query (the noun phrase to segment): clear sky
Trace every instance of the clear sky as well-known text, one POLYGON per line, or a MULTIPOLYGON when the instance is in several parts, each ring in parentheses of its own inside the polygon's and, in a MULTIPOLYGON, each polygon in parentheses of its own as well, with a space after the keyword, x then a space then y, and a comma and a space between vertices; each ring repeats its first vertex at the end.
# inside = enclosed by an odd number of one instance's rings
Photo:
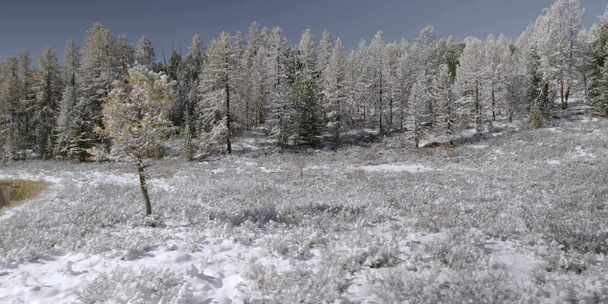
MULTIPOLYGON (((35 57, 45 47, 54 47, 62 54, 65 42, 70 37, 81 40, 88 25, 94 22, 100 22, 111 29, 113 33, 126 35, 132 42, 142 35, 148 36, 154 42, 159 57, 175 48, 185 50, 192 35, 199 32, 206 42, 223 30, 246 32, 249 24, 254 20, 265 26, 281 26, 294 44, 302 30, 310 27, 318 38, 323 28, 342 38, 348 46, 354 46, 361 38, 370 39, 376 31, 383 30, 388 40, 414 37, 424 25, 433 24, 439 35, 453 35, 460 38, 470 35, 484 37, 490 33, 503 33, 514 37, 539 15, 543 8, 549 6, 553 0, 293 0, 94 0, 4 0, 0 9, 0 59, 17 53, 21 50, 29 50, 35 57)), ((586 10, 585 22, 588 26, 603 12, 608 0, 582 0, 586 10)))

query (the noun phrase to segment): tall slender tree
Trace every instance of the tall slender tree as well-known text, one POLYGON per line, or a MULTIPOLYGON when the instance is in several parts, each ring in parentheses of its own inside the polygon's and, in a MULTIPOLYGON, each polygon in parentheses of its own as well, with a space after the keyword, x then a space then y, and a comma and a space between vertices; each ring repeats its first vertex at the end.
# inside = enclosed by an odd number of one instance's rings
POLYGON ((53 156, 53 148, 55 141, 53 131, 56 127, 63 90, 63 84, 62 77, 58 60, 54 50, 46 48, 43 52, 39 60, 39 77, 38 81, 35 108, 36 134, 37 148, 41 158, 48 159, 53 156))

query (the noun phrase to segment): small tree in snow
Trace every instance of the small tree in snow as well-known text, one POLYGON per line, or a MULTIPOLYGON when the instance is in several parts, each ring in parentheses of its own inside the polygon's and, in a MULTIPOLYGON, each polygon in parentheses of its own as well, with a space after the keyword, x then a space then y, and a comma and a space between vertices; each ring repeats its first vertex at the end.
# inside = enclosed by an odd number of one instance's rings
POLYGON ((173 97, 171 93, 171 84, 164 74, 153 72, 142 66, 137 66, 129 70, 127 81, 116 81, 113 86, 103 110, 103 119, 105 128, 102 132, 113 140, 113 147, 116 151, 124 153, 136 163, 141 189, 145 204, 147 217, 153 213, 147 187, 144 159, 156 150, 165 138, 171 126, 168 116, 173 102, 173 97))

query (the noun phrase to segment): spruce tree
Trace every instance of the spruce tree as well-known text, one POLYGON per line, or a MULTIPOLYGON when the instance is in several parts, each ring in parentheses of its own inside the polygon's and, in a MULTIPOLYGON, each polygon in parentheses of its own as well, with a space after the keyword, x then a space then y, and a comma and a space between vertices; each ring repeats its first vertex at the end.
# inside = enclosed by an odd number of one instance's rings
POLYGON ((292 132, 289 123, 292 119, 293 114, 293 108, 290 103, 289 97, 293 80, 291 67, 294 57, 290 50, 288 42, 280 28, 274 27, 269 35, 268 44, 267 74, 270 81, 269 106, 269 117, 266 121, 271 136, 283 150, 287 145, 292 132))
POLYGON ((11 161, 16 159, 17 145, 19 140, 18 124, 20 105, 18 69, 19 63, 17 57, 9 57, 4 65, 2 69, 2 75, 0 85, 0 134, 2 141, 2 150, 3 152, 2 159, 11 161))
POLYGON ((444 64, 439 67, 439 72, 433 76, 431 91, 431 96, 437 108, 437 116, 438 124, 434 126, 438 131, 445 135, 450 144, 453 144, 453 136, 455 132, 455 112, 453 100, 451 76, 449 74, 449 66, 444 64))
MULTIPOLYGON (((32 61, 28 52, 24 51, 19 54, 17 75, 18 79, 19 102, 17 112, 17 137, 16 146, 18 150, 33 150, 35 138, 35 117, 34 106, 36 101, 35 80, 35 73, 32 67, 32 61)), ((23 154, 17 157, 22 158, 23 154)))
POLYGON ((346 72, 347 64, 342 41, 338 38, 335 43, 329 61, 326 71, 327 83, 326 95, 328 107, 328 128, 333 135, 335 148, 337 150, 340 144, 340 135, 345 126, 345 102, 347 93, 346 72))
POLYGON ((73 139, 77 136, 74 132, 78 131, 74 127, 73 121, 74 117, 74 109, 79 99, 79 86, 78 75, 80 67, 80 57, 78 47, 74 41, 70 39, 66 46, 64 58, 63 81, 65 86, 59 106, 59 110, 55 132, 56 136, 55 155, 68 156, 73 139))
POLYGON ((527 62, 527 68, 528 78, 527 89, 528 109, 529 109, 531 125, 535 128, 541 127, 543 123, 543 116, 544 102, 546 98, 544 90, 544 83, 542 75, 539 69, 540 67, 540 62, 541 58, 535 48, 533 47, 528 55, 527 62))
POLYGON ((201 75, 199 88, 201 96, 201 103, 199 104, 198 113, 200 120, 201 132, 205 132, 201 139, 204 146, 210 143, 218 143, 222 141, 226 144, 226 152, 232 154, 233 118, 233 104, 236 93, 234 89, 237 82, 236 65, 237 54, 234 53, 230 35, 225 32, 211 42, 207 55, 207 61, 204 67, 201 75))
POLYGON ((63 86, 62 77, 58 60, 54 50, 45 48, 39 60, 39 77, 38 81, 35 107, 36 135, 37 149, 41 158, 48 159, 53 156, 53 149, 55 141, 53 131, 56 127, 60 104, 62 98, 63 86))
POLYGON ((149 39, 144 36, 140 38, 137 42, 135 49, 135 63, 138 65, 142 65, 151 69, 155 60, 155 53, 154 48, 152 43, 149 39))
POLYGON ((77 104, 73 107, 72 125, 68 142, 67 156, 77 158, 82 161, 91 156, 92 149, 103 142, 103 149, 108 149, 109 143, 95 133, 95 129, 103 127, 102 118, 102 109, 104 101, 110 90, 113 81, 121 77, 124 67, 118 64, 115 39, 109 30, 97 23, 91 26, 87 32, 87 37, 81 49, 80 67, 78 75, 79 87, 77 104))
POLYGON ((319 74, 317 70, 314 41, 310 30, 306 30, 302 35, 298 49, 296 76, 291 95, 291 103, 294 109, 295 114, 292 118, 291 123, 297 131, 296 132, 297 137, 296 144, 301 145, 305 145, 316 146, 320 143, 319 138, 321 132, 322 118, 322 109, 320 105, 320 91, 318 85, 318 80, 319 74))

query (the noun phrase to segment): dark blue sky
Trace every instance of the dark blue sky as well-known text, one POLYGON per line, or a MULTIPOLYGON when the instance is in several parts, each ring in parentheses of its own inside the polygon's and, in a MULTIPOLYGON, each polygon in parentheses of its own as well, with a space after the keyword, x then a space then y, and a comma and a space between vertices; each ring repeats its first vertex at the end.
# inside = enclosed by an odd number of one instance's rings
MULTIPOLYGON (((252 20, 268 26, 277 25, 283 28, 292 42, 297 41, 300 31, 310 27, 318 37, 323 29, 327 29, 344 40, 349 46, 353 46, 362 38, 369 39, 377 30, 383 30, 388 40, 414 37, 421 27, 427 24, 433 24, 440 35, 451 34, 461 38, 468 35, 483 37, 490 33, 504 33, 510 36, 516 35, 538 16, 542 9, 550 5, 553 0, 316 0, 173 0, 5 0, 0 11, 0 60, 27 48, 35 56, 45 47, 54 47, 62 53, 66 39, 71 37, 81 40, 88 25, 97 21, 107 26, 116 34, 125 34, 132 42, 142 35, 150 36, 157 50, 157 56, 162 57, 163 52, 168 53, 173 47, 185 50, 193 33, 200 33, 205 42, 223 30, 245 32, 252 20)), ((582 0, 586 10, 586 25, 591 24, 604 10, 607 0, 582 0)))

